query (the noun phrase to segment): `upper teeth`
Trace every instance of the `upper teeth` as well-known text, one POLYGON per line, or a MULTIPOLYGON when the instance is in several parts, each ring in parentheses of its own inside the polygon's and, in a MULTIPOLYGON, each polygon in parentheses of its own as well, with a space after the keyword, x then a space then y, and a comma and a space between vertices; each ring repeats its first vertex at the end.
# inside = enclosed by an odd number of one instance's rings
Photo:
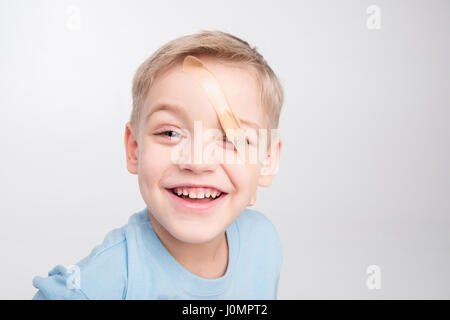
POLYGON ((208 198, 210 197, 214 199, 214 198, 218 197, 221 193, 220 191, 208 188, 184 188, 178 187, 180 188, 174 188, 173 191, 180 196, 182 195, 189 196, 189 198, 208 198))

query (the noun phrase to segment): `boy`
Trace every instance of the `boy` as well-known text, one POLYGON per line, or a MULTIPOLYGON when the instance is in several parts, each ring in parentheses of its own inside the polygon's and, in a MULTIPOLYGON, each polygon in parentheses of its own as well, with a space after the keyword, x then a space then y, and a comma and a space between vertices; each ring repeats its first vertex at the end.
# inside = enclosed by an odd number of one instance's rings
POLYGON ((260 54, 246 42, 229 34, 217 31, 206 31, 173 40, 158 50, 138 68, 133 81, 133 111, 125 132, 127 168, 130 173, 138 175, 139 186, 146 208, 130 217, 128 224, 109 233, 102 244, 94 248, 90 255, 72 267, 56 266, 46 278, 35 277, 32 284, 39 289, 33 299, 276 299, 282 256, 279 238, 273 225, 262 213, 245 208, 254 203, 258 186, 266 187, 270 185, 278 166, 281 142, 278 136, 262 146, 264 129, 276 129, 283 100, 283 90, 279 80, 260 54), (255 161, 254 150, 264 154, 255 161))

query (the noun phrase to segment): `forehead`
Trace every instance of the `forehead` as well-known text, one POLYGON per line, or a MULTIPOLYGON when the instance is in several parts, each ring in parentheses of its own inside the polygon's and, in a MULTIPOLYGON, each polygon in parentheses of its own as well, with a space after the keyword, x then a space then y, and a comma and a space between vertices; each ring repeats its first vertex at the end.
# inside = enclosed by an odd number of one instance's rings
MULTIPOLYGON (((235 63, 223 62, 213 58, 201 56, 200 58, 204 64, 213 74, 219 82, 231 108, 238 118, 249 120, 255 123, 260 127, 263 127, 264 121, 264 116, 260 96, 260 90, 255 71, 249 67, 242 66, 235 63)), ((191 114, 201 113, 206 116, 217 118, 213 107, 196 79, 182 71, 182 61, 156 77, 149 91, 145 101, 145 110, 144 115, 151 113, 153 109, 162 103, 168 102, 188 109, 191 114)))

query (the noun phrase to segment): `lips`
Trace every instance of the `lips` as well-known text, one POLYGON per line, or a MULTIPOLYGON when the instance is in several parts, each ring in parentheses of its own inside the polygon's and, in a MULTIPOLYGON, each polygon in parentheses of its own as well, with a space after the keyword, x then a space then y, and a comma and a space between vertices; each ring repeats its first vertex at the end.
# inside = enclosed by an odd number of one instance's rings
POLYGON ((218 197, 224 193, 215 188, 209 187, 199 187, 179 186, 181 187, 176 187, 171 189, 173 193, 181 197, 187 197, 191 199, 200 199, 209 198, 214 199, 218 197))
POLYGON ((164 186, 168 189, 179 188, 208 188, 223 192, 225 191, 225 187, 216 184, 198 183, 183 181, 182 182, 174 183, 170 183, 164 186))
POLYGON ((165 189, 169 193, 170 197, 173 201, 175 207, 184 211, 204 211, 209 209, 219 204, 225 198, 227 194, 219 189, 211 186, 178 185, 178 186, 165 189))

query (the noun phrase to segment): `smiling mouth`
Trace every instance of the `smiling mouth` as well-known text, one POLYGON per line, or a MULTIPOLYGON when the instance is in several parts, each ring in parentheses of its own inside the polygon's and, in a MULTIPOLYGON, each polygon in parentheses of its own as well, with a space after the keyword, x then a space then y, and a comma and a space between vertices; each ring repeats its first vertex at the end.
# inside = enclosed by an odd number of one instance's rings
POLYGON ((186 195, 182 193, 180 194, 177 193, 176 189, 168 189, 168 191, 173 193, 176 196, 181 199, 191 202, 210 202, 215 201, 220 198, 224 197, 226 193, 225 192, 221 192, 218 194, 209 194, 199 195, 190 193, 186 195))
POLYGON ((224 197, 227 193, 216 190, 204 189, 196 190, 192 190, 184 188, 172 188, 167 190, 179 198, 191 202, 199 203, 202 202, 211 202, 215 201, 220 198, 224 197))

